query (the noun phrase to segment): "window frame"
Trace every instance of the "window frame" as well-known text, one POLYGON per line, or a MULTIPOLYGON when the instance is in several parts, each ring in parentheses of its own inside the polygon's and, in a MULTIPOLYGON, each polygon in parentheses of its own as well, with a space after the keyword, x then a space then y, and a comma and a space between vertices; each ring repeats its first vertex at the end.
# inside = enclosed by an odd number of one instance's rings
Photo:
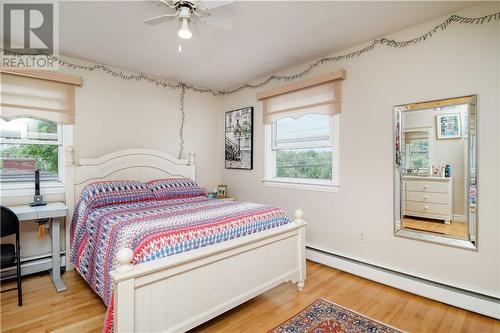
MULTIPOLYGON (((428 160, 432 165, 433 157, 433 145, 432 128, 430 127, 413 127, 405 129, 401 132, 404 134, 414 132, 427 132, 428 152, 428 160)), ((410 153, 405 146, 404 150, 405 154, 404 158, 405 166, 406 167, 408 168, 410 156, 410 153)), ((405 139, 404 146, 405 144, 406 147, 407 143, 405 139)), ((432 173, 432 170, 429 170, 430 173, 432 173)), ((424 168, 427 169, 429 168, 424 168)))
POLYGON ((407 159, 406 163, 407 165, 407 169, 427 169, 428 166, 430 162, 430 157, 429 159, 430 152, 429 145, 429 141, 427 140, 420 143, 425 143, 427 146, 427 150, 423 152, 417 151, 413 149, 413 144, 417 143, 415 142, 405 144, 408 145, 407 159), (424 168, 420 167, 415 167, 413 160, 413 156, 414 157, 420 156, 421 155, 426 158, 424 159, 427 161, 426 165, 427 167, 424 168))
POLYGON ((332 180, 300 178, 276 177, 276 151, 273 146, 274 142, 274 129, 275 123, 269 124, 265 124, 265 177, 263 181, 266 186, 274 187, 330 192, 338 192, 340 187, 339 180, 340 171, 339 166, 339 120, 340 114, 330 116, 330 133, 332 152, 332 180))
MULTIPOLYGON (((41 185, 40 187, 42 195, 55 194, 61 194, 65 193, 66 175, 65 164, 66 158, 66 147, 73 144, 74 125, 57 123, 59 136, 58 141, 58 180, 53 180, 41 181, 41 185)), ((0 191, 2 197, 12 197, 34 195, 34 183, 31 181, 22 181, 18 182, 0 182, 0 191)), ((8 141, 3 143, 26 144, 30 142, 24 142, 20 143, 18 139, 15 143, 13 140, 5 140, 8 141)))

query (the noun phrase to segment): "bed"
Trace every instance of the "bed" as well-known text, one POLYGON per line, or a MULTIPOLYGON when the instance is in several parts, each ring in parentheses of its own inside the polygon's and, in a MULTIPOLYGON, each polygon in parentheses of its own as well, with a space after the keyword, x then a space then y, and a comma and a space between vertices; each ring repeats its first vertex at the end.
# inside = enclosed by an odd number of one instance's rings
POLYGON ((67 248, 71 248, 71 261, 97 294, 102 297, 108 309, 104 330, 119 332, 182 332, 190 329, 284 282, 293 281, 301 291, 305 281, 305 223, 302 219, 302 211, 298 210, 292 222, 281 209, 264 205, 207 198, 198 192, 170 197, 147 198, 140 184, 154 180, 173 179, 195 180, 194 153, 186 160, 179 160, 159 152, 148 150, 127 150, 115 152, 96 159, 84 160, 74 163, 71 147, 67 152, 67 204, 72 207, 77 204, 73 214, 71 231, 67 238, 67 248), (134 179, 134 183, 125 187, 140 188, 123 203, 118 197, 105 204, 98 200, 90 201, 79 198, 97 198, 96 192, 107 192, 106 188, 123 179, 134 179))

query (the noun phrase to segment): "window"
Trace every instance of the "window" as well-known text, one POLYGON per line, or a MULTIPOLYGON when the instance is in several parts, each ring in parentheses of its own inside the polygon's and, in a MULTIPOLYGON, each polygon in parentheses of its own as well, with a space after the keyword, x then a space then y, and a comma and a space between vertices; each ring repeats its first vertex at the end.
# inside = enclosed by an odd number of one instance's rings
POLYGON ((265 177, 264 183, 269 186, 316 190, 334 192, 338 190, 338 119, 341 112, 341 83, 345 78, 346 74, 343 69, 330 73, 277 87, 257 94, 258 100, 262 101, 263 115, 266 136, 265 177))
POLYGON ((1 110, 0 129, 0 177, 2 197, 28 195, 33 194, 34 171, 40 168, 42 185, 41 190, 43 194, 64 193, 64 148, 73 144, 73 126, 75 122, 75 87, 81 85, 81 78, 59 73, 46 71, 38 71, 22 72, 0 68, 0 106, 1 110))
POLYGON ((337 116, 317 114, 306 114, 296 119, 290 118, 282 118, 267 126, 270 133, 270 142, 267 160, 266 183, 270 185, 276 185, 288 183, 293 185, 288 187, 295 187, 304 188, 296 185, 313 185, 305 188, 329 190, 325 188, 337 185, 338 168, 336 167, 337 157, 336 141, 337 133, 337 116))
POLYGON ((27 182, 32 182, 34 178, 34 171, 39 168, 42 181, 61 181, 60 172, 60 157, 62 149, 62 126, 52 121, 25 117, 9 120, 0 119, 1 144, 0 145, 0 179, 2 183, 27 182))
POLYGON ((302 116, 298 119, 288 118, 278 120, 273 125, 273 148, 276 152, 276 177, 302 178, 313 179, 332 179, 332 150, 330 138, 330 116, 311 114, 302 116))
POLYGON ((421 141, 419 142, 413 142, 408 145, 409 158, 408 161, 409 162, 408 169, 427 169, 429 165, 429 145, 427 141, 421 141))
POLYGON ((424 171, 429 169, 430 159, 429 132, 427 131, 418 131, 415 130, 411 131, 407 131, 405 134, 405 148, 404 146, 405 154, 405 163, 407 171, 416 170, 424 170, 424 171))

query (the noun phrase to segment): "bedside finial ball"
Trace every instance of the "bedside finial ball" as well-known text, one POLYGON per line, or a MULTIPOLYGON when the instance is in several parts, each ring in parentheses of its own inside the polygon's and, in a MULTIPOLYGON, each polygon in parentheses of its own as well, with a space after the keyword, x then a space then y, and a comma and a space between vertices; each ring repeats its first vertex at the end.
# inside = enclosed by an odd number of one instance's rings
POLYGON ((116 257, 119 264, 120 265, 127 265, 132 261, 133 257, 133 252, 131 249, 127 248, 121 248, 117 253, 116 257))
POLYGON ((303 210, 302 209, 298 209, 294 211, 295 218, 294 222, 297 224, 301 224, 305 222, 304 221, 302 218, 304 214, 303 210))
POLYGON ((189 153, 188 161, 189 165, 194 165, 195 163, 195 155, 196 155, 194 151, 192 149, 189 153))

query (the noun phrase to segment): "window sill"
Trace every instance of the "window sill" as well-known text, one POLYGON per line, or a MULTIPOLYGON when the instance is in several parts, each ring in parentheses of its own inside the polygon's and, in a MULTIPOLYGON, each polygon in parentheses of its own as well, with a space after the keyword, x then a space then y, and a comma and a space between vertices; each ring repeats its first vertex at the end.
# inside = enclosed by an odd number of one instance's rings
MULTIPOLYGON (((1 197, 14 197, 19 196, 34 195, 34 182, 24 182, 22 183, 6 183, 0 184, 1 191, 1 197)), ((60 194, 65 193, 65 186, 60 182, 53 181, 45 183, 43 181, 40 185, 42 195, 55 194, 60 194)))
POLYGON ((306 190, 312 191, 331 192, 338 192, 340 187, 332 182, 318 181, 312 181, 304 182, 299 180, 295 181, 286 179, 278 179, 267 179, 263 181, 266 186, 272 187, 293 189, 306 190))

